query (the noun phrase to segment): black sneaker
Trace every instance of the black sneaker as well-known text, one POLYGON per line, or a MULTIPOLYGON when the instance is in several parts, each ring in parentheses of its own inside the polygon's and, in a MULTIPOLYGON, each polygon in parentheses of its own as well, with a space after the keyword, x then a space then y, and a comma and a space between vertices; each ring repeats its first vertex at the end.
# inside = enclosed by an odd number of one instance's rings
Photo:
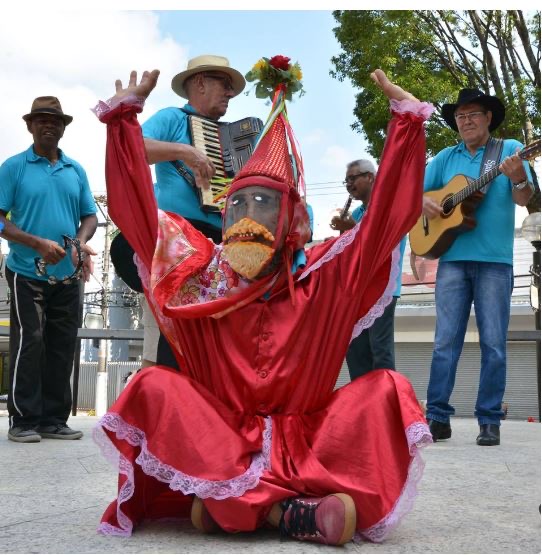
POLYGON ((430 419, 428 422, 429 428, 433 438, 434 442, 441 440, 445 440, 451 438, 452 432, 451 428, 450 423, 445 423, 435 420, 430 419))
POLYGON ((8 430, 8 439, 12 441, 23 443, 35 443, 41 441, 41 436, 34 428, 26 426, 14 426, 8 430))
POLYGON ((83 436, 83 432, 74 430, 65 424, 56 424, 58 425, 43 426, 39 426, 37 430, 40 435, 44 438, 55 439, 74 440, 79 439, 83 436))

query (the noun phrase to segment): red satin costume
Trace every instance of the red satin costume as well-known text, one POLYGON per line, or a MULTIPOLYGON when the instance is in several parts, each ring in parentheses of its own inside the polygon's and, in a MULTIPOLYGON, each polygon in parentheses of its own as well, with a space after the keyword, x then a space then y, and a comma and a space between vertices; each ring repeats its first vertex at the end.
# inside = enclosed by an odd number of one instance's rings
POLYGON ((182 373, 154 366, 138 373, 95 428, 95 438, 110 458, 115 456, 119 466, 119 492, 102 517, 101 532, 129 536, 134 526, 145 518, 188 517, 193 495, 201 497, 213 518, 226 531, 249 531, 263 525, 272 504, 291 496, 322 496, 338 492, 350 494, 356 503, 358 537, 381 542, 411 507, 423 466, 418 449, 432 440, 410 383, 401 373, 384 369, 372 372, 339 389, 333 391, 355 325, 387 298, 391 279, 392 251, 420 215, 425 154, 423 116, 394 110, 368 213, 359 226, 337 238, 306 250, 307 265, 294 274, 293 298, 286 281, 278 281, 269 293, 219 318, 186 316, 168 301, 190 273, 202 272, 214 247, 181 217, 158 212, 136 112, 142 109, 122 103, 99 117, 107 124, 107 153, 106 172, 109 213, 137 253, 146 294, 180 361, 182 373))

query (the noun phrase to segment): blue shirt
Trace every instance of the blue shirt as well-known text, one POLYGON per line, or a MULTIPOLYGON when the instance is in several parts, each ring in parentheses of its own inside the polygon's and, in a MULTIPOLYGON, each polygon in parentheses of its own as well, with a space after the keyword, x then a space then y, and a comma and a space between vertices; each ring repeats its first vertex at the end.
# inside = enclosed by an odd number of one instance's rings
MULTIPOLYGON (((207 213, 201 210, 197 194, 193 187, 179 174, 170 161, 155 163, 156 180, 155 193, 159 209, 176 213, 187 219, 202 221, 218 229, 222 227, 221 217, 220 213, 207 213)), ((148 119, 142 126, 143 137, 160 141, 187 144, 191 145, 188 117, 180 108, 170 107, 159 111, 148 119)), ((194 108, 187 104, 183 108, 190 112, 195 113, 194 108)))
MULTIPOLYGON (((48 159, 37 155, 32 146, 27 150, 8 159, 0 166, 0 209, 10 213, 11 222, 24 232, 55 241, 64 247, 63 234, 74 238, 80 225, 81 218, 96 213, 96 207, 85 172, 79 163, 69 158, 59 149, 59 160, 53 166, 48 159)), ((40 255, 37 251, 19 243, 8 241, 10 250, 6 264, 10 270, 32 279, 47 280, 47 277, 37 276, 34 259, 40 255)), ((47 273, 58 278, 70 275, 74 269, 69 252, 57 265, 47 265, 47 273)))
MULTIPOLYGON (((476 209, 474 214, 477 224, 475 228, 458 236, 450 248, 439 258, 443 261, 473 261, 513 264, 513 246, 515 219, 515 205, 512 199, 512 184, 508 177, 501 174, 492 181, 484 199, 476 209)), ((424 191, 439 190, 459 173, 471 178, 479 178, 480 168, 486 146, 478 148, 474 155, 470 153, 463 142, 457 145, 443 149, 430 161, 426 168, 424 182, 424 191)), ((517 140, 508 139, 504 142, 501 160, 515 153, 517 148, 523 147, 517 140)), ((528 178, 532 180, 528 163, 524 163, 528 178)))
MULTIPOLYGON (((394 297, 400 297, 401 293, 402 281, 402 270, 403 258, 406 246, 407 236, 405 236, 401 239, 400 246, 399 271, 396 284, 396 288, 393 294, 394 297)), ((355 222, 359 222, 362 218, 366 212, 366 206, 362 204, 354 209, 351 215, 355 222)))

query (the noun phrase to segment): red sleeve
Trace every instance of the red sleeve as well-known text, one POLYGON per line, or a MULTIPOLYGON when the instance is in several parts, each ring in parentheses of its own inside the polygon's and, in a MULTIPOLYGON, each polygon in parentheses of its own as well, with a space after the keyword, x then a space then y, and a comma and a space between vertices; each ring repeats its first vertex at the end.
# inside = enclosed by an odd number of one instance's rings
POLYGON ((136 114, 142 110, 139 106, 122 104, 100 116, 100 120, 107 124, 106 162, 105 167, 107 194, 109 215, 122 232, 131 246, 141 259, 146 267, 150 269, 156 242, 158 221, 156 200, 154 194, 152 178, 148 164, 140 126, 136 114))
POLYGON ((323 290, 331 290, 349 300, 356 320, 365 315, 383 293, 389 279, 392 251, 413 226, 421 213, 425 162, 425 134, 423 125, 424 119, 409 112, 395 113, 388 127, 388 133, 368 209, 359 226, 335 239, 310 249, 306 268, 318 270, 321 265, 319 278, 323 290))

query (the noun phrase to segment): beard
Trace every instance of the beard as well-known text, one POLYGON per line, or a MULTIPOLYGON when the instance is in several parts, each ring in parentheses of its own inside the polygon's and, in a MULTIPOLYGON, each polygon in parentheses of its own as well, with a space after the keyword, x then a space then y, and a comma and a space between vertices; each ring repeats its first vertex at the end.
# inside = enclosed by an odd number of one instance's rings
POLYGON ((266 227, 248 218, 243 218, 228 228, 225 234, 224 256, 233 270, 244 278, 252 280, 262 273, 269 265, 273 259, 276 250, 270 246, 274 241, 274 236, 268 231, 266 227))

